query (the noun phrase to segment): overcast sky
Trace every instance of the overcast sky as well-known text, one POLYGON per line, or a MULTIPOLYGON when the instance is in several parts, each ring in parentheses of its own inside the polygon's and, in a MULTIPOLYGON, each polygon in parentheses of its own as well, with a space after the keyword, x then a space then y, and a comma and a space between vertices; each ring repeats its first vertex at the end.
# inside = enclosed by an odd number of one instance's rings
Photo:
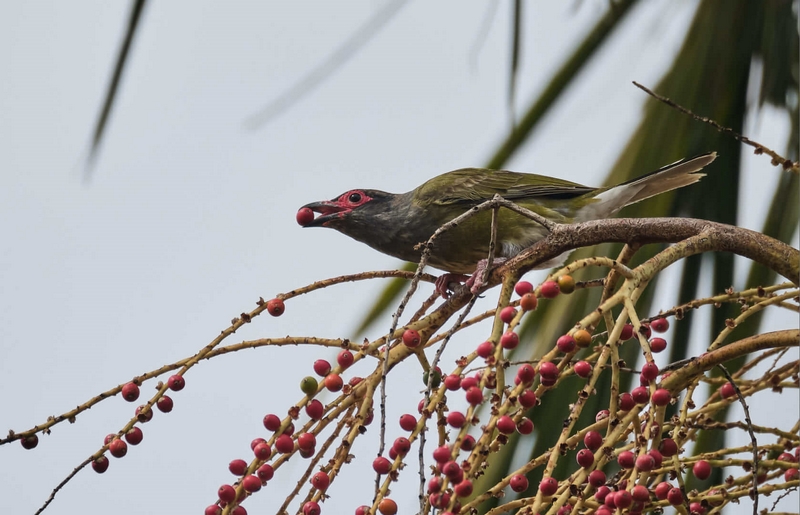
MULTIPOLYGON (((297 207, 359 186, 406 192, 434 175, 456 168, 483 165, 510 125, 507 109, 510 3, 500 2, 484 44, 474 53, 488 5, 477 1, 408 2, 373 40, 312 93, 258 131, 244 129, 245 120, 293 85, 386 4, 386 0, 337 2, 152 2, 146 10, 91 182, 82 180, 83 160, 125 25, 130 2, 15 2, 4 6, 0 22, 0 113, 0 312, 3 358, 0 362, 0 429, 25 430, 137 375, 194 354, 257 300, 334 275, 395 267, 397 262, 333 231, 301 229, 294 220, 297 207)), ((191 369, 173 412, 145 425, 145 441, 101 476, 84 470, 58 496, 46 513, 202 513, 222 483, 233 482, 226 463, 238 456, 250 460, 249 441, 265 434, 260 420, 267 411, 282 414, 302 396, 297 386, 316 358, 333 354, 316 348, 267 349, 225 356, 191 369)), ((630 81, 655 86, 679 45, 698 2, 654 0, 640 5, 530 141, 507 167, 598 185, 638 122, 645 96, 630 81)), ((31 452, 15 444, 2 449, 0 490, 7 513, 33 513, 67 474, 129 420, 134 406, 116 397, 81 415, 74 425, 60 424, 31 452)), ((606 9, 607 1, 527 3, 518 108, 528 105, 563 57, 606 9)), ((293 334, 349 338, 356 322, 385 282, 341 285, 288 303, 283 318, 259 317, 229 341, 293 334)), ((371 500, 371 461, 377 449, 377 426, 354 450, 359 459, 332 488, 323 513, 346 513, 371 500)), ((390 380, 390 421, 415 409, 421 387, 418 365, 407 363, 390 380)), ((266 489, 246 502, 250 513, 273 513, 305 467, 295 458, 266 489)), ((782 151, 789 122, 767 109, 748 123, 749 136, 782 151)), ((778 172, 747 151, 745 193, 772 192, 778 172)), ((413 463, 392 493, 404 513, 415 513, 417 478, 413 463)), ((740 225, 758 230, 766 207, 752 204, 740 225)), ((785 393, 789 406, 797 407, 797 391, 785 393)), ((154 381, 143 387, 143 399, 152 396, 154 381)), ((388 318, 370 337, 390 327, 388 318)), ((786 318, 769 323, 786 328, 786 318)))

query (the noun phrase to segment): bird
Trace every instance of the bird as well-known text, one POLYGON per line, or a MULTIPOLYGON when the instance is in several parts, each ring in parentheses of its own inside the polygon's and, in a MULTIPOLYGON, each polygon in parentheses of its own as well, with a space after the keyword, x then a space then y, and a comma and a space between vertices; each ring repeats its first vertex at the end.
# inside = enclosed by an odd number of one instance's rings
MULTIPOLYGON (((695 183, 706 174, 699 172, 717 158, 715 151, 664 166, 650 173, 611 187, 594 188, 554 177, 503 170, 464 168, 444 173, 405 193, 395 194, 375 189, 351 189, 330 200, 308 203, 298 210, 296 220, 301 226, 332 228, 385 254, 410 262, 419 262, 422 250, 419 244, 427 241, 439 227, 496 195, 530 210, 554 222, 565 224, 608 218, 624 207, 663 193, 695 183)), ((482 285, 478 279, 486 265, 489 249, 492 213, 483 211, 440 234, 434 241, 427 264, 446 272, 436 280, 436 291, 443 297, 448 298, 450 283, 467 281, 474 294, 482 285)), ((497 231, 494 263, 498 264, 547 236, 548 230, 535 221, 507 209, 497 211, 497 231)), ((569 252, 537 267, 543 269, 558 266, 564 262, 569 252)))

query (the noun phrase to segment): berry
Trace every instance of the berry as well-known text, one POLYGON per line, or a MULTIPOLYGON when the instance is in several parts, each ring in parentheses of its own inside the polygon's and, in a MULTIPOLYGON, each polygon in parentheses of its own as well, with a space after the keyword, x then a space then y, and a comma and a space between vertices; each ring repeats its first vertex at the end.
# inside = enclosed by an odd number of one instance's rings
POLYGON ((321 377, 324 377, 330 373, 331 369, 331 364, 326 360, 322 359, 318 359, 313 363, 313 368, 316 374, 321 377))
POLYGON ((557 366, 551 362, 545 361, 540 363, 538 372, 542 378, 555 379, 559 376, 559 371, 557 366))
POLYGON ((609 410, 605 409, 604 409, 597 412, 595 417, 595 421, 598 422, 607 418, 610 416, 609 410))
POLYGON ((524 281, 519 281, 515 286, 515 291, 519 296, 523 296, 533 291, 533 286, 530 282, 524 281))
POLYGON ((316 439, 313 433, 303 433, 298 436, 297 440, 298 448, 305 450, 309 450, 314 449, 316 443, 316 439))
POLYGON ((259 478, 263 482, 271 480, 274 475, 274 471, 273 467, 269 464, 263 464, 257 469, 256 473, 259 478))
POLYGON ((658 500, 665 500, 669 491, 673 488, 671 484, 667 482, 661 482, 655 487, 654 491, 655 495, 658 500))
POLYGON ((143 439, 143 434, 142 430, 138 427, 134 426, 124 435, 125 439, 129 444, 134 445, 138 445, 143 439))
POLYGON ((242 480, 242 485, 245 491, 250 493, 255 492, 260 490, 262 485, 260 479, 254 475, 246 475, 242 480))
POLYGON ((298 224, 302 226, 306 226, 312 222, 315 217, 313 210, 307 207, 301 207, 296 214, 296 220, 298 224))
POLYGON ((355 509, 355 515, 368 515, 370 511, 371 507, 366 505, 362 505, 355 509))
POLYGON ((512 490, 518 493, 522 492, 528 489, 529 483, 527 477, 521 474, 517 474, 511 477, 509 484, 512 490))
POLYGON ((544 477, 540 483, 539 487, 539 491, 545 496, 549 496, 553 495, 557 491, 558 485, 558 481, 551 477, 544 477))
POLYGON ((437 388, 440 386, 442 379, 442 373, 441 368, 437 366, 431 371, 430 369, 422 374, 423 384, 428 387, 429 381, 432 388, 437 388))
POLYGON ((411 442, 407 438, 403 437, 397 437, 393 443, 392 448, 399 456, 403 456, 409 452, 411 446, 411 442))
POLYGON ((631 494, 634 501, 642 503, 648 502, 650 500, 650 496, 648 488, 642 485, 637 485, 632 488, 631 494))
POLYGON ((37 434, 33 434, 20 438, 21 445, 24 449, 29 450, 35 448, 38 444, 39 439, 37 434))
POLYGON ((447 424, 452 427, 458 429, 464 426, 466 422, 466 418, 464 414, 458 411, 453 411, 448 414, 446 418, 447 424))
POLYGON ((476 349, 476 354, 480 357, 486 359, 494 353, 494 343, 486 341, 478 345, 476 349))
POLYGON ((281 424, 281 420, 277 415, 273 414, 267 414, 263 419, 263 424, 266 429, 270 431, 276 431, 280 428, 281 424))
POLYGON ((340 367, 344 370, 352 365, 354 361, 354 356, 349 350, 345 349, 340 351, 337 357, 337 362, 340 367))
POLYGON ((450 460, 451 455, 451 451, 448 446, 444 445, 436 448, 433 452, 433 457, 436 462, 441 464, 446 462, 450 460))
POLYGON ((405 345, 410 348, 415 348, 419 346, 421 342, 421 338, 419 332, 415 330, 411 329, 406 329, 402 336, 402 340, 405 345))
POLYGON ((94 471, 101 474, 105 472, 108 468, 110 462, 106 456, 103 455, 98 458, 92 461, 92 467, 94 471))
POLYGON ((479 379, 474 376, 470 376, 462 379, 461 382, 461 387, 464 391, 468 391, 471 388, 479 385, 479 379))
POLYGON ((512 433, 516 430, 516 425, 514 421, 509 415, 504 415, 498 418, 496 426, 499 432, 503 434, 508 435, 512 433))
POLYGON ((592 338, 591 334, 585 329, 578 329, 573 335, 576 345, 581 348, 587 348, 591 344, 592 338))
POLYGON ((565 353, 565 354, 571 352, 575 349, 576 344, 574 338, 570 335, 563 335, 559 337, 556 344, 560 352, 565 353))
POLYGON ((153 413, 152 409, 148 408, 147 405, 141 405, 136 408, 135 413, 137 420, 141 423, 146 423, 153 419, 153 413))
POLYGON ((246 509, 242 506, 237 506, 231 513, 231 515, 247 515, 247 513, 246 509))
POLYGON ((620 395, 619 400, 618 406, 621 411, 626 412, 631 410, 636 404, 636 403, 630 393, 625 392, 620 395))
POLYGON ((594 470, 589 474, 588 479, 589 484, 596 488, 603 486, 606 482, 607 478, 605 473, 601 470, 594 470))
POLYGON ((475 438, 471 435, 465 435, 461 442, 460 449, 466 451, 470 451, 474 448, 476 443, 475 438))
POLYGON ((538 299, 534 293, 525 293, 520 300, 520 308, 524 311, 530 311, 535 310, 538 304, 538 299))
POLYGON ((399 421, 400 427, 406 431, 411 431, 415 429, 417 422, 416 418, 410 414, 405 414, 400 417, 399 421))
POLYGON ((659 373, 659 369, 657 365, 652 362, 648 362, 643 365, 641 375, 644 379, 648 381, 652 381, 657 378, 659 373))
POLYGON ((644 472, 648 472, 652 470, 655 466, 655 460, 651 455, 647 454, 643 454, 636 458, 636 468, 640 471, 644 472))
POLYGON ((373 462, 373 468, 375 472, 379 474, 384 475, 390 472, 392 467, 392 463, 386 457, 380 456, 375 458, 373 462))
POLYGON ((378 509, 382 515, 395 515, 397 512, 397 506, 396 502, 389 498, 383 498, 378 505, 378 509))
POLYGON ((172 399, 168 396, 165 395, 157 401, 156 405, 161 412, 166 413, 171 412, 173 408, 174 404, 172 399))
POLYGON ((700 502, 694 502, 690 503, 689 508, 690 506, 690 513, 693 515, 703 515, 706 511, 706 510, 702 505, 700 502))
POLYGON ((534 425, 531 420, 526 417, 522 417, 517 425, 517 430, 520 434, 525 435, 531 434, 534 429, 534 425))
MULTIPOLYGON (((462 471, 460 466, 456 462, 451 460, 441 465, 441 470, 443 474, 451 480, 458 477, 462 471)), ((458 482, 456 481, 450 481, 453 482, 458 482)))
POLYGON ((790 468, 785 471, 784 475, 784 479, 786 482, 795 480, 800 479, 800 471, 796 468, 790 468))
POLYGON ((222 511, 222 509, 219 505, 215 504, 211 505, 209 505, 204 511, 204 515, 221 515, 222 511))
POLYGON ((263 461, 268 459, 271 455, 271 448, 267 442, 261 442, 256 445, 252 449, 256 458, 263 461))
POLYGON ((341 390, 343 386, 343 381, 341 377, 337 374, 329 374, 323 381, 325 386, 329 391, 333 392, 337 392, 341 390))
POLYGON ((510 324, 514 318, 517 314, 517 310, 511 306, 506 306, 501 310, 500 315, 500 319, 506 324, 510 324))
POLYGON ((167 383, 169 388, 174 391, 178 391, 182 390, 185 386, 185 379, 180 375, 177 374, 170 376, 167 383))
POLYGON ((267 302, 267 312, 274 317, 280 316, 284 313, 285 309, 285 305, 282 299, 274 298, 267 302))
POLYGON ((659 450, 661 454, 665 457, 672 457, 678 453, 678 447, 675 441, 671 438, 664 438, 659 445, 659 450))
POLYGON ((592 430, 587 432, 584 436, 583 442, 587 449, 594 451, 598 450, 602 445, 603 439, 602 435, 597 431, 592 430))
POLYGON ((649 400, 650 395, 648 387, 640 386, 635 388, 631 391, 631 395, 633 399, 636 404, 646 404, 649 400))
POLYGON ((594 462, 594 456, 591 450, 587 449, 583 449, 578 452, 576 456, 576 460, 580 466, 584 468, 588 468, 592 466, 594 462))
POLYGON ((622 327, 623 328, 620 335, 620 340, 622 341, 626 341, 632 338, 633 334, 633 325, 629 323, 622 327))
POLYGON ((461 385, 461 376, 454 374, 448 374, 444 379, 444 383, 447 390, 451 391, 455 391, 459 389, 461 385))
POLYGON ((736 396, 736 392, 733 384, 728 382, 723 384, 719 391, 721 396, 726 399, 736 396))
POLYGON ((671 395, 669 391, 663 388, 659 388, 653 393, 652 398, 652 402, 657 406, 664 406, 668 405, 671 399, 671 395))
POLYGON ((523 383, 531 383, 535 376, 535 370, 533 366, 529 364, 523 364, 517 371, 516 377, 523 383))
POLYGON ((221 486, 218 490, 218 496, 219 500, 224 502, 229 503, 234 501, 236 497, 236 493, 234 488, 230 485, 225 484, 221 486))
POLYGON ((543 297, 548 298, 555 298, 560 293, 560 289, 558 285, 555 281, 550 280, 543 282, 540 288, 540 292, 543 297))
POLYGON ((311 479, 310 482, 314 488, 321 491, 325 491, 330 484, 330 478, 328 474, 322 471, 321 471, 314 474, 311 479))
POLYGON ((318 381, 314 377, 310 376, 306 376, 301 380, 300 384, 300 388, 302 392, 308 396, 314 395, 318 389, 318 381))
POLYGON ((708 461, 704 460, 698 460, 693 466, 693 472, 694 476, 698 479, 703 480, 707 479, 711 475, 712 468, 708 461))
POLYGON ((606 486, 600 485, 594 495, 595 499, 603 504, 607 497, 611 492, 610 488, 606 486))
POLYGON ((633 501, 630 493, 626 490, 622 490, 615 493, 614 498, 614 503, 615 507, 623 509, 630 507, 633 501))
POLYGON ((304 503, 302 510, 303 515, 321 515, 321 509, 318 503, 313 501, 308 501, 304 503))
POLYGON ((469 404, 473 406, 480 405, 483 401, 483 395, 482 391, 480 387, 474 386, 469 389, 466 393, 466 399, 469 404))
POLYGON ((578 361, 573 367, 574 372, 581 378, 587 378, 591 375, 592 371, 592 365, 585 361, 578 361))
POLYGON ((281 434, 275 441, 274 445, 277 452, 284 454, 291 453, 294 449, 294 443, 290 435, 286 434, 281 434))
POLYGON ((229 464, 229 470, 233 475, 240 476, 244 475, 247 469, 247 464, 244 460, 240 459, 234 459, 229 464))
POLYGON ((679 488, 671 488, 667 494, 667 499, 670 504, 675 506, 683 504, 684 498, 682 493, 679 488))
POLYGON ((651 351, 654 353, 659 353, 666 349, 667 343, 663 338, 656 337, 651 339, 649 343, 651 351))
POLYGON ((663 333, 667 331, 669 327, 669 321, 664 318, 657 318, 650 323, 650 326, 653 331, 657 333, 663 333))
POLYGON ((306 405, 305 410, 307 415, 313 420, 317 421, 321 419, 323 415, 324 411, 324 406, 319 400, 313 399, 306 405))
POLYGON ((571 276, 567 275, 563 275, 559 276, 557 281, 560 292, 565 294, 569 294, 575 291, 575 281, 571 276))
POLYGON ((117 458, 124 457, 127 453, 127 444, 123 440, 116 438, 110 443, 108 448, 111 455, 117 458))
POLYGON ((634 467, 635 463, 635 455, 630 451, 622 451, 618 456, 617 460, 621 468, 630 469, 634 467))
POLYGON ((780 454, 777 458, 778 461, 783 461, 793 463, 797 461, 795 457, 791 454, 787 452, 785 452, 780 454))
POLYGON ((516 333, 512 331, 508 331, 501 336, 500 343, 503 348, 508 349, 513 349, 517 347, 519 343, 519 337, 516 333))
POLYGON ((139 386, 132 382, 131 382, 124 385, 121 390, 122 396, 126 401, 131 402, 136 401, 139 397, 140 391, 139 386))
POLYGON ((531 390, 525 390, 519 395, 518 400, 521 405, 526 408, 530 408, 537 404, 537 397, 535 393, 531 390))
POLYGON ((471 481, 467 480, 463 480, 454 487, 454 492, 457 497, 468 497, 472 494, 473 490, 473 485, 471 481))
POLYGON ((654 468, 660 468, 662 464, 663 460, 663 455, 658 450, 654 449, 650 449, 647 454, 654 458, 654 468))

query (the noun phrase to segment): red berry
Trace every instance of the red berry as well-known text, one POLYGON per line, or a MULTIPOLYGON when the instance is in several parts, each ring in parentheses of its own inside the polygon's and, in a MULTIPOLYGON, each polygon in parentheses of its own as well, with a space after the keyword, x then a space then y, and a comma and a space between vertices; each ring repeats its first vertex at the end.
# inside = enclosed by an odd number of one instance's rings
POLYGON ((653 403, 657 406, 664 406, 668 405, 671 399, 671 395, 669 391, 663 388, 659 388, 653 393, 652 398, 653 403))
POLYGON ((530 408, 537 404, 537 397, 535 393, 531 390, 525 390, 520 394, 518 398, 520 405, 526 408, 530 408))
POLYGON ((657 333, 663 333, 667 331, 669 327, 669 321, 664 318, 657 318, 650 323, 650 326, 653 331, 657 333))
POLYGON ((584 444, 589 450, 594 451, 598 449, 602 446, 603 438, 599 432, 593 430, 587 432, 584 436, 584 444))
POLYGON ((131 382, 124 385, 121 390, 122 396, 126 401, 131 402, 136 401, 139 397, 140 391, 139 386, 132 382, 131 382))
POLYGON ((630 451, 622 451, 618 456, 617 460, 621 468, 628 469, 633 468, 635 464, 635 455, 630 451))
POLYGON ((228 503, 233 502, 236 498, 236 493, 234 488, 230 485, 225 484, 221 486, 218 490, 218 496, 219 500, 228 503))
POLYGON ((327 389, 332 392, 337 392, 341 390, 343 386, 343 381, 341 377, 337 374, 330 374, 324 378, 324 384, 327 389))
POLYGON ((263 481, 261 482, 269 481, 274 475, 274 471, 273 467, 269 464, 264 463, 258 468, 256 472, 257 476, 263 481))
POLYGON ((720 394, 723 398, 727 399, 736 396, 736 392, 734 387, 732 383, 728 382, 723 384, 720 390, 720 394))
POLYGON ((475 386, 470 388, 466 393, 466 399, 469 404, 473 406, 480 405, 483 401, 483 395, 482 391, 479 387, 475 386))
POLYGON ((552 280, 548 280, 543 283, 540 287, 540 292, 543 297, 548 298, 555 298, 560 293, 560 289, 558 283, 552 280))
POLYGON ((549 496, 553 495, 557 491, 558 485, 558 481, 551 477, 544 477, 540 483, 539 487, 539 491, 545 496, 549 496))
POLYGON ((370 510, 372 506, 362 505, 355 509, 355 515, 369 515, 370 510))
POLYGON ((324 407, 322 403, 317 399, 313 399, 306 405, 305 409, 306 413, 311 419, 316 421, 321 419, 323 415, 324 411, 324 407))
POLYGON ((277 452, 284 454, 291 453, 294 449, 294 443, 290 435, 285 434, 281 434, 275 441, 274 445, 277 452))
POLYGON ((691 502, 689 505, 690 510, 689 510, 691 515, 703 515, 706 511, 706 510, 700 502, 694 501, 696 502, 691 502))
POLYGON ((499 432, 503 434, 508 435, 512 433, 516 430, 516 425, 514 421, 509 415, 504 415, 498 418, 496 426, 499 432))
POLYGON ((410 348, 415 348, 419 346, 421 342, 421 338, 419 332, 415 330, 411 329, 406 329, 402 336, 402 340, 405 345, 410 348))
POLYGON ((473 490, 473 485, 471 481, 467 480, 463 480, 454 487, 454 492, 457 497, 468 497, 472 494, 473 490))
POLYGON ((698 460, 693 466, 693 472, 694 476, 698 479, 703 480, 707 479, 711 475, 712 468, 708 461, 704 460, 698 460))
POLYGON ((563 335, 557 339, 557 346, 560 352, 565 353, 565 354, 571 352, 575 349, 576 344, 574 338, 570 335, 563 335))
POLYGON ((501 336, 500 343, 503 348, 508 349, 513 349, 517 347, 519 343, 519 337, 516 333, 512 331, 508 331, 501 336))
POLYGON ((551 362, 544 361, 539 364, 539 368, 538 372, 542 378, 555 379, 559 376, 559 371, 557 366, 551 362))
POLYGON ((298 446, 300 449, 307 450, 314 449, 316 443, 316 439, 313 433, 303 433, 298 436, 297 441, 298 446))
POLYGON ((800 479, 800 471, 796 468, 790 468, 785 471, 784 476, 784 480, 787 482, 795 480, 800 479))
POLYGON ((30 434, 32 435, 25 436, 20 439, 21 444, 23 448, 29 450, 35 448, 38 444, 39 438, 38 440, 38 435, 34 434, 30 434))
POLYGON ((636 404, 631 394, 626 392, 625 392, 620 395, 618 404, 621 411, 626 412, 631 410, 636 404))
POLYGON ((611 492, 610 488, 606 486, 599 485, 597 490, 595 493, 594 498, 599 502, 603 503, 607 497, 611 492))
POLYGON ((153 413, 152 409, 148 408, 147 405, 141 405, 136 408, 135 413, 137 420, 141 423, 146 423, 153 419, 153 413))
POLYGON ((574 371, 579 377, 583 378, 587 378, 591 375, 592 371, 592 365, 585 361, 578 361, 573 367, 574 371))
POLYGON ((663 460, 663 456, 662 456, 661 452, 655 449, 650 449, 647 454, 654 458, 654 468, 660 468, 662 464, 663 460))
POLYGON ((624 326, 620 335, 620 340, 622 341, 626 341, 633 337, 633 325, 629 323, 624 326))
POLYGON ((373 468, 375 472, 382 475, 386 474, 390 472, 392 467, 392 462, 385 457, 381 456, 375 458, 373 462, 373 468))
POLYGON ((323 377, 329 374, 331 369, 331 363, 323 359, 319 359, 314 362, 313 367, 314 371, 318 376, 323 377))
POLYGON ((526 417, 522 417, 517 425, 517 430, 520 434, 525 435, 531 434, 534 429, 534 425, 531 420, 526 417))
POLYGON ((533 366, 529 364, 523 364, 517 371, 516 377, 518 378, 520 382, 528 384, 534 380, 535 374, 535 370, 533 366))
POLYGON ((451 391, 455 391, 459 389, 461 385, 461 376, 454 374, 448 374, 444 379, 444 383, 447 390, 451 391))
POLYGON ((598 422, 607 418, 610 416, 609 410, 605 409, 604 409, 597 412, 595 418, 596 422, 598 422))
POLYGON ((413 415, 409 414, 405 414, 400 417, 399 421, 400 427, 406 431, 411 431, 416 428, 417 420, 413 415))
POLYGON ((675 506, 683 504, 684 498, 682 493, 679 488, 673 488, 668 491, 667 495, 667 499, 670 504, 675 506))
POLYGON ((268 459, 271 455, 271 448, 267 442, 261 442, 256 445, 252 449, 256 458, 263 461, 268 459))
POLYGON ((111 455, 117 458, 121 458, 127 454, 127 444, 122 440, 117 438, 110 443, 108 448, 111 455))
POLYGON ((648 362, 643 365, 642 369, 641 376, 648 381, 652 381, 657 378, 659 373, 659 369, 657 365, 652 362, 648 362))
POLYGON ((276 431, 280 428, 281 424, 281 420, 277 415, 273 414, 267 414, 263 419, 263 424, 266 429, 270 431, 276 431))
POLYGON ((533 291, 533 286, 530 282, 526 281, 519 281, 515 286, 515 291, 517 295, 522 296, 533 291))
POLYGON ((588 477, 588 481, 593 487, 598 488, 604 485, 607 479, 605 473, 601 470, 595 470, 590 473, 588 477))
POLYGON ((538 299, 534 293, 525 293, 520 300, 520 308, 524 311, 530 311, 535 310, 538 304, 538 299))
POLYGON ((460 449, 466 451, 470 451, 474 448, 476 443, 475 438, 471 435, 465 435, 461 442, 460 449))
POLYGON ((622 490, 615 493, 614 498, 614 503, 615 507, 623 509, 630 507, 633 501, 630 493, 626 490, 622 490))
POLYGON ((245 491, 252 493, 260 490, 262 485, 260 479, 254 475, 246 475, 242 480, 242 485, 245 491))
POLYGON ((352 365, 354 361, 354 356, 349 350, 345 349, 340 351, 337 357, 337 362, 340 367, 344 370, 352 365))
POLYGON ((229 470, 233 475, 240 476, 244 475, 247 469, 247 464, 244 460, 240 459, 234 459, 229 464, 229 470))
POLYGON ((451 451, 448 446, 444 445, 436 448, 433 452, 433 457, 436 462, 441 464, 446 462, 450 460, 451 456, 451 451))
POLYGON ((411 442, 407 438, 403 437, 397 437, 393 443, 392 448, 399 456, 403 456, 409 452, 411 446, 411 442))
POLYGON ((319 471, 312 476, 310 482, 314 488, 321 491, 325 491, 330 484, 330 478, 328 474, 322 471, 319 471))
POLYGON ((645 323, 640 326, 639 332, 644 336, 644 338, 649 340, 651 338, 652 332, 649 323, 645 323))
POLYGON ((211 505, 209 505, 204 511, 204 515, 221 515, 222 511, 222 509, 219 505, 215 504, 211 505))
POLYGON ((108 458, 104 455, 103 455, 98 458, 92 461, 92 467, 94 471, 101 474, 105 472, 108 468, 109 462, 108 458))
POLYGON ((631 395, 633 399, 636 404, 646 404, 649 400, 650 396, 648 387, 640 386, 635 388, 631 391, 631 395))
POLYGON ((143 439, 143 432, 138 426, 134 426, 124 435, 125 439, 129 444, 134 445, 138 445, 143 439))
POLYGON ((479 381, 475 376, 470 376, 462 379, 460 384, 462 389, 465 391, 467 391, 471 388, 479 385, 479 381))
POLYGON ((655 487, 654 491, 655 495, 658 500, 665 500, 669 491, 673 488, 671 484, 667 482, 661 482, 655 487))
POLYGON ((462 470, 458 463, 454 461, 449 461, 441 465, 441 470, 443 474, 451 480, 451 482, 458 482, 456 481, 452 481, 453 479, 458 477, 462 472, 462 470))
POLYGON ((526 476, 521 474, 517 474, 511 477, 509 484, 512 490, 518 493, 522 492, 528 489, 529 482, 526 476))
POLYGON ((506 324, 510 324, 514 318, 517 314, 517 310, 511 306, 506 306, 501 310, 500 315, 500 319, 506 324))
POLYGON ((285 305, 282 299, 276 298, 267 301, 267 312, 274 317, 280 316, 284 313, 285 309, 285 305))
POLYGON ((676 442, 671 438, 664 438, 659 445, 659 450, 664 457, 672 457, 678 453, 678 448, 676 442))
POLYGON ((464 414, 458 411, 455 411, 448 413, 446 418, 447 424, 454 428, 459 428, 463 427, 466 422, 466 418, 464 414))
POLYGON ((486 359, 494 353, 494 343, 486 341, 478 345, 476 350, 476 354, 480 357, 486 359))
POLYGON ((655 460, 651 455, 647 454, 642 454, 636 458, 636 468, 641 471, 648 472, 652 470, 655 466, 655 460))
POLYGON ((182 390, 185 386, 185 379, 180 375, 177 374, 170 376, 167 383, 169 388, 174 391, 178 391, 182 390))
POLYGON ((650 494, 648 488, 642 485, 637 485, 632 488, 631 494, 634 501, 642 503, 647 503, 650 499, 650 494))
POLYGON ((166 413, 171 412, 173 408, 174 404, 172 399, 168 396, 165 395, 157 401, 156 405, 161 412, 166 413))
POLYGON ((246 509, 242 506, 237 506, 231 513, 231 515, 247 515, 247 513, 246 509))
POLYGON ((303 515, 321 515, 321 508, 317 502, 312 501, 308 501, 304 503, 302 510, 303 515))
POLYGON ((306 226, 312 222, 315 217, 313 210, 307 207, 303 207, 298 210, 296 216, 296 220, 298 224, 302 226, 306 226))
POLYGON ((655 353, 659 353, 666 349, 667 343, 663 338, 655 337, 650 340, 649 344, 652 352, 655 353))
POLYGON ((787 452, 782 452, 777 458, 778 461, 783 461, 787 462, 794 463, 797 461, 795 457, 791 454, 787 452))
POLYGON ((578 452, 576 456, 576 460, 580 466, 584 468, 588 468, 592 466, 594 462, 594 456, 592 452, 588 449, 583 449, 578 452))

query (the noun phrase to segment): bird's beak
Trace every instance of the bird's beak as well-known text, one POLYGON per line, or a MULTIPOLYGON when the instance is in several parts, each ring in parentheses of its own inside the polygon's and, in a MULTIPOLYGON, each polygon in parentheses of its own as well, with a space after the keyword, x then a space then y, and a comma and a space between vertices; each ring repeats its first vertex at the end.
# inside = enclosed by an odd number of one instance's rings
POLYGON ((320 215, 312 219, 305 218, 300 224, 304 227, 320 227, 325 225, 332 220, 341 217, 344 212, 349 211, 349 209, 342 206, 333 201, 321 201, 307 204, 301 207, 298 213, 298 221, 300 221, 300 213, 309 210, 314 213, 320 213, 320 215))

